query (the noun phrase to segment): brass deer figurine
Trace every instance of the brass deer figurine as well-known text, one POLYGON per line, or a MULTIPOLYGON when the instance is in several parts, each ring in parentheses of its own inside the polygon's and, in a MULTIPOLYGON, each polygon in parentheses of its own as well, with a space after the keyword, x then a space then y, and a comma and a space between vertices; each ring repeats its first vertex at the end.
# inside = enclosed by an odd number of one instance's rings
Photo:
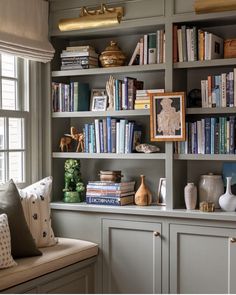
POLYGON ((67 153, 69 150, 70 145, 72 141, 72 138, 67 136, 63 136, 65 137, 61 137, 60 142, 60 148, 61 152, 65 152, 64 151, 65 148, 67 153))

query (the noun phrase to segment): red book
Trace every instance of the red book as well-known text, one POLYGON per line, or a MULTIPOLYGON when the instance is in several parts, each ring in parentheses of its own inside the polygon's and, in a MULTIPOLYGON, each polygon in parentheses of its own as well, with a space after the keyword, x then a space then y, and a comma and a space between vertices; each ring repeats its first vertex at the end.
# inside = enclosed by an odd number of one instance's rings
POLYGON ((178 29, 177 25, 174 25, 173 28, 173 61, 175 64, 178 60, 178 51, 177 36, 177 29, 178 29))

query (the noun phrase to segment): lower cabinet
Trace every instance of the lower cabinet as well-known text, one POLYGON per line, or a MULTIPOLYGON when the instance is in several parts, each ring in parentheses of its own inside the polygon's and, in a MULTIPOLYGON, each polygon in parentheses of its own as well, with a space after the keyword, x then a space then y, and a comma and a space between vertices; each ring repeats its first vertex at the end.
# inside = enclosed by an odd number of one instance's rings
POLYGON ((169 280, 171 293, 229 293, 236 293, 236 282, 235 278, 236 272, 236 230, 227 228, 204 226, 186 225, 170 224, 170 255, 169 259, 170 263, 170 276, 169 280))
POLYGON ((102 242, 103 256, 103 293, 143 293, 162 293, 162 288, 161 284, 162 280, 162 260, 161 223, 142 222, 119 220, 104 219, 103 222, 102 242))

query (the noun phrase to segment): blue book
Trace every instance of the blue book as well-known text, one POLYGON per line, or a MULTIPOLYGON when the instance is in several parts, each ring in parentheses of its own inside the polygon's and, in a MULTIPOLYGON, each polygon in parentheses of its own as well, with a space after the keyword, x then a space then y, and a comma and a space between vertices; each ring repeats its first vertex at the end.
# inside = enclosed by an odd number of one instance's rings
POLYGON ((100 197, 86 196, 86 201, 88 204, 92 204, 105 205, 120 206, 124 205, 133 204, 134 202, 134 195, 129 195, 131 196, 118 197, 114 198, 110 197, 100 197))
POLYGON ((214 154, 215 148, 215 130, 216 122, 216 118, 211 118, 211 154, 214 154))
POLYGON ((85 126, 84 130, 85 128, 85 153, 89 153, 89 124, 86 123, 85 126))
POLYGON ((229 152, 230 154, 234 154, 235 152, 235 118, 234 116, 230 116, 229 121, 229 152))
POLYGON ((110 153, 112 152, 111 143, 112 143, 111 140, 111 117, 107 117, 106 119, 107 127, 107 152, 110 153))
POLYGON ((205 154, 210 154, 211 152, 211 118, 205 118, 205 154))
POLYGON ((103 122, 101 121, 99 121, 99 129, 100 143, 100 152, 103 153, 104 153, 104 137, 103 126, 103 122))
MULTIPOLYGON (((213 90, 212 97, 214 96, 215 104, 216 107, 220 107, 221 103, 220 93, 221 81, 221 76, 219 75, 215 75, 217 76, 213 76, 214 80, 214 86, 213 90)), ((213 101, 213 98, 212 99, 213 101)))
POLYGON ((116 144, 117 146, 116 137, 116 119, 111 119, 111 151, 112 153, 116 153, 116 144))
POLYGON ((91 148, 90 152, 92 153, 96 153, 96 149, 95 134, 95 126, 93 122, 90 126, 91 132, 90 131, 91 139, 91 148))
POLYGON ((115 110, 120 110, 119 101, 119 81, 117 78, 115 81, 115 110))

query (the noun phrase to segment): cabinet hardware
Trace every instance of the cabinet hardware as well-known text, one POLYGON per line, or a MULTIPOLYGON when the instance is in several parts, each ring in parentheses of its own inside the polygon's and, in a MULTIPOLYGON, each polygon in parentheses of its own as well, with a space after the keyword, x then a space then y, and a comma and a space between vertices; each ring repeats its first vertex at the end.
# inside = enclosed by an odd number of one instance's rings
POLYGON ((230 238, 230 242, 232 243, 236 243, 236 238, 230 238))
POLYGON ((155 235, 153 236, 157 236, 155 237, 160 236, 160 233, 156 231, 152 233, 155 235))

